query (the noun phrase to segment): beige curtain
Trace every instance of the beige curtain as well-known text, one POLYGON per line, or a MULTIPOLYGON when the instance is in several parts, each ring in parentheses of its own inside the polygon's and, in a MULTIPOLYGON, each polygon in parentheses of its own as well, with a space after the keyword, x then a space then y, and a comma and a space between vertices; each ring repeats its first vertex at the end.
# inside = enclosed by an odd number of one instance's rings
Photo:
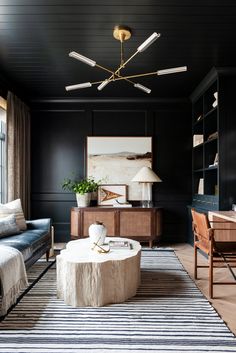
POLYGON ((8 184, 7 197, 9 202, 20 197, 22 203, 22 207, 26 218, 30 218, 30 187, 31 189, 30 180, 30 117, 29 108, 17 97, 12 93, 8 91, 7 102, 7 180, 8 184))

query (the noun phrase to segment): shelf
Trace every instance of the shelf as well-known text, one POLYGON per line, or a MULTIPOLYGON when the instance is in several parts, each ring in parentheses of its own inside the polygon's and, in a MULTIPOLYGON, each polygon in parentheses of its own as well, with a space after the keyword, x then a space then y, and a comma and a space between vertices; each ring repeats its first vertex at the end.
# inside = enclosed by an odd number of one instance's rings
POLYGON ((196 149, 200 147, 203 147, 204 143, 201 143, 195 146, 193 146, 193 149, 196 149))
POLYGON ((214 92, 218 91, 217 88, 217 80, 214 80, 210 86, 203 92, 201 97, 194 103, 193 111, 195 114, 193 117, 193 135, 203 135, 204 139, 202 143, 193 147, 193 194, 198 195, 202 200, 201 202, 206 205, 212 205, 212 201, 211 197, 217 197, 216 193, 218 189, 218 165, 212 165, 210 168, 209 165, 213 164, 218 153, 218 106, 212 107, 214 100, 214 92), (202 189, 203 193, 199 194, 195 194, 199 189, 200 183, 202 183, 202 189), (202 118, 196 121, 197 114, 202 118), (203 113, 200 112, 203 107, 203 113), (210 135, 212 138, 208 139, 210 135))
POLYGON ((208 167, 204 169, 205 171, 216 170, 218 169, 218 165, 216 165, 214 166, 208 167))
MULTIPOLYGON (((202 143, 192 148, 192 187, 193 203, 203 209, 232 209, 232 203, 236 202, 236 169, 235 156, 236 150, 234 137, 236 133, 236 121, 235 116, 236 108, 234 103, 235 99, 234 89, 236 82, 236 71, 224 68, 213 68, 209 73, 197 87, 191 96, 192 102, 192 131, 193 135, 203 135, 204 139, 202 143), (216 93, 217 91, 218 104, 213 108, 213 104, 216 100, 216 93), (202 194, 195 193, 202 190, 202 194), (199 122, 195 120, 200 116, 199 122)), ((195 137, 194 141, 199 140, 195 137)))
POLYGON ((215 138, 212 138, 208 140, 205 141, 204 144, 208 144, 214 141, 218 140, 218 137, 213 137, 215 138))
POLYGON ((194 173, 199 173, 204 171, 217 170, 218 169, 218 165, 215 166, 203 168, 201 168, 193 170, 194 173))
POLYGON ((193 170, 194 174, 195 173, 203 172, 205 170, 202 168, 198 169, 193 170))
POLYGON ((206 118, 210 115, 215 111, 217 111, 218 106, 217 106, 213 108, 204 115, 204 118, 206 118))

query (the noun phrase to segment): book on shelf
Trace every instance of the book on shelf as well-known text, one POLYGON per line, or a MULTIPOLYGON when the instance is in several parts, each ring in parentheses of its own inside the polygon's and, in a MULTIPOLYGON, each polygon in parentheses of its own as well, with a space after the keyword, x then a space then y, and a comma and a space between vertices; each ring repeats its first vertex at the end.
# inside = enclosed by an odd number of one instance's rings
POLYGON ((198 190, 198 194, 204 194, 204 179, 202 178, 199 179, 198 190))
POLYGON ((218 137, 218 132, 217 131, 209 135, 207 140, 209 140, 214 139, 218 137))
POLYGON ((110 249, 119 249, 123 250, 124 249, 128 249, 128 250, 132 249, 132 245, 129 241, 115 240, 111 240, 110 239, 109 244, 110 249))
POLYGON ((194 134, 193 137, 193 147, 197 147, 196 146, 203 143, 203 134, 194 134))
POLYGON ((218 161, 219 161, 218 157, 218 153, 215 154, 214 163, 209 165, 209 167, 214 167, 218 166, 218 161))

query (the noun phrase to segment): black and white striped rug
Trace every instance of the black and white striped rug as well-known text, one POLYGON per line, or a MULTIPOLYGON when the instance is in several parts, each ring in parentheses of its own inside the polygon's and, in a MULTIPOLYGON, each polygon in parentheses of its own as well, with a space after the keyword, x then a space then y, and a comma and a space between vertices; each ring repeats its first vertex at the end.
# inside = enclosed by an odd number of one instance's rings
POLYGON ((209 303, 197 288, 181 265, 174 252, 169 250, 148 250, 142 252, 142 283, 136 296, 121 304, 115 304, 97 308, 92 307, 74 308, 68 306, 56 298, 56 281, 55 266, 51 267, 48 271, 40 280, 23 298, 0 325, 0 352, 9 353, 79 353, 121 353, 128 352, 132 353, 151 352, 175 353, 220 352, 236 352, 236 339, 209 303))

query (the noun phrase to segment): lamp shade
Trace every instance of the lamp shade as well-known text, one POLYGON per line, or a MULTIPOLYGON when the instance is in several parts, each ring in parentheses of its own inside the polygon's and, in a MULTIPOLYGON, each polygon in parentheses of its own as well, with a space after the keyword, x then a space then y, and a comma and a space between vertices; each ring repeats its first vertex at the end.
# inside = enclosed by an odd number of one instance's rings
POLYGON ((150 183, 156 182, 160 182, 162 181, 153 171, 150 167, 143 166, 134 177, 132 180, 132 182, 150 183))

